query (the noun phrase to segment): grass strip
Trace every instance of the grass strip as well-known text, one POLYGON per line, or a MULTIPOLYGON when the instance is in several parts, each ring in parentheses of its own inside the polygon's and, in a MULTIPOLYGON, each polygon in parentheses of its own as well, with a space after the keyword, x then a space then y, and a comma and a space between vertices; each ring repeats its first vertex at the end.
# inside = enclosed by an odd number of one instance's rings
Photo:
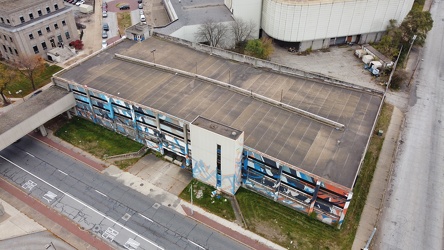
POLYGON ((223 194, 212 196, 211 192, 212 192, 216 189, 195 179, 193 179, 187 187, 183 190, 179 196, 182 199, 190 202, 191 196, 190 190, 191 184, 193 187, 193 205, 196 205, 206 210, 211 213, 233 222, 236 218, 230 200, 223 194))
POLYGON ((79 148, 90 153, 95 156, 103 159, 105 155, 110 156, 134 152, 136 152, 141 149, 143 145, 128 138, 105 128, 92 122, 79 117, 74 117, 55 132, 55 135, 62 139, 79 148))

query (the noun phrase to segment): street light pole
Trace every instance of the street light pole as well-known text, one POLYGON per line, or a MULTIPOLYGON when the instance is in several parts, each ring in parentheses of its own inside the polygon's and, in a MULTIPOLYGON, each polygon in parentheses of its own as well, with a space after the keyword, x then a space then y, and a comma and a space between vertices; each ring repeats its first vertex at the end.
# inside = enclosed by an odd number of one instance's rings
POLYGON ((156 49, 152 49, 154 50, 151 50, 151 52, 153 55, 153 63, 155 63, 155 53, 156 49))
POLYGON ((413 44, 417 37, 417 35, 414 35, 413 37, 408 51, 404 62, 404 69, 406 66, 406 62, 407 64, 408 57, 412 48, 413 44))
POLYGON ((193 215, 193 197, 192 184, 190 187, 191 204, 191 215, 193 215))

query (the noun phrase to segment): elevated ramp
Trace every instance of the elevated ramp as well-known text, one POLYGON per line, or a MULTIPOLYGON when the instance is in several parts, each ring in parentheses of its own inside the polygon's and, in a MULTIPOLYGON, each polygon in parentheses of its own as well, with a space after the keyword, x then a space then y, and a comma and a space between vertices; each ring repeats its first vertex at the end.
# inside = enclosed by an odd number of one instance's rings
POLYGON ((24 102, 10 110, 0 116, 0 151, 53 118, 75 106, 75 100, 73 94, 62 88, 57 86, 51 86, 51 87, 39 94, 28 99, 24 102))

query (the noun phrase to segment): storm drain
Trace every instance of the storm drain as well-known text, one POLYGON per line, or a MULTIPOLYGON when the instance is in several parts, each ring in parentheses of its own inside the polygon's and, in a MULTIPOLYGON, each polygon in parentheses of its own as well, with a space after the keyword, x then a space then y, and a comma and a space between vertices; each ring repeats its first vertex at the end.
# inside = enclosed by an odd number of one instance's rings
POLYGON ((130 214, 126 213, 122 218, 123 220, 128 221, 128 219, 132 216, 130 214))
POLYGON ((155 209, 158 209, 161 205, 159 203, 155 203, 152 207, 155 209))

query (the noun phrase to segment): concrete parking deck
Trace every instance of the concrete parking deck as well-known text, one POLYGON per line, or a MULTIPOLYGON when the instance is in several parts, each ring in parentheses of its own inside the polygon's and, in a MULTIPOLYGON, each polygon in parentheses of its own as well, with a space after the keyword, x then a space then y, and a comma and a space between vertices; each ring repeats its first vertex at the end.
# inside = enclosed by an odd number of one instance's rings
POLYGON ((106 50, 77 66, 62 72, 57 76, 71 81, 168 113, 190 122, 199 115, 227 125, 245 132, 245 145, 351 189, 364 149, 382 97, 365 91, 354 90, 321 83, 311 79, 299 78, 249 66, 199 52, 183 46, 153 37, 141 43, 135 43, 128 40, 106 50), (318 121, 260 100, 197 78, 175 73, 174 69, 197 74, 219 81, 232 84, 243 89, 345 125, 345 130, 341 131, 318 121), (170 71, 148 66, 133 62, 116 59, 115 53, 174 68, 170 71))

